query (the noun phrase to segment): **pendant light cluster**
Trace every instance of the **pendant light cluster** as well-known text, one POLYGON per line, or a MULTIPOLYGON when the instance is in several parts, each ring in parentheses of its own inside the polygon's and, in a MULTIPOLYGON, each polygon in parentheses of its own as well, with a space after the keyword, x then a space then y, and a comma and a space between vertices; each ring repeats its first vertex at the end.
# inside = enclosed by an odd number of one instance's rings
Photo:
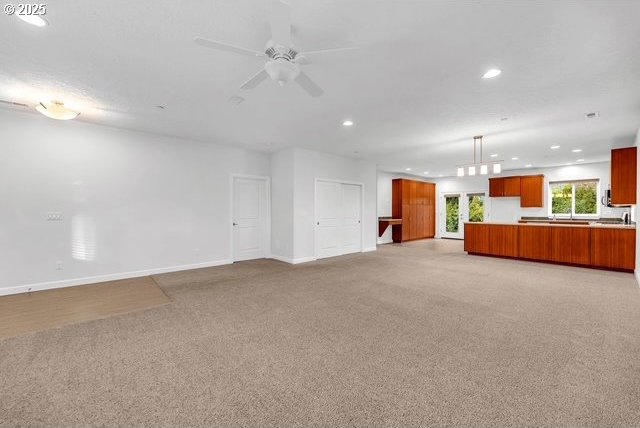
MULTIPOLYGON (((475 176, 478 172, 482 175, 488 175, 489 163, 485 163, 483 160, 483 136, 473 136, 473 151, 474 149, 473 163, 460 165, 457 166, 457 177, 464 177, 466 169, 469 176, 475 176), (477 155, 479 149, 479 160, 478 162, 477 155)), ((493 174, 497 174, 501 173, 501 160, 497 161, 491 161, 493 174)))

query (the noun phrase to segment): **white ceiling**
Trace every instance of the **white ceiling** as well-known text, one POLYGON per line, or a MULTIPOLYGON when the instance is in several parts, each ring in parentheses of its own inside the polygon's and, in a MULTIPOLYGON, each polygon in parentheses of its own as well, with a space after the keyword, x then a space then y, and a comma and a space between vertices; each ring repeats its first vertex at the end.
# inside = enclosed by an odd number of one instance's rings
POLYGON ((263 66, 261 60, 204 49, 192 43, 196 35, 261 50, 270 35, 266 0, 129 1, 57 0, 48 4, 48 27, 38 28, 3 14, 0 18, 0 99, 30 103, 58 98, 83 111, 79 120, 261 150, 295 146, 374 160, 382 170, 403 171, 409 166, 415 173, 454 174, 456 164, 472 161, 472 135, 484 134, 485 154, 498 153, 506 169, 564 164, 582 157, 587 162, 606 160, 611 147, 631 144, 640 125, 640 1, 527 1, 291 0, 294 43, 302 50, 358 45, 362 49, 314 59, 304 70, 326 91, 321 98, 311 98, 295 85, 280 87, 268 80, 250 92, 237 88, 263 66), (479 77, 490 67, 502 68, 503 74, 489 81, 479 77), (227 102, 235 94, 247 99, 239 106, 227 102), (340 126, 345 117, 356 122, 350 129, 340 126), (598 119, 585 119, 584 114, 593 111, 601 112, 598 119), (554 152, 548 149, 554 143, 562 146, 554 152), (572 148, 584 149, 580 154, 571 153, 572 148))

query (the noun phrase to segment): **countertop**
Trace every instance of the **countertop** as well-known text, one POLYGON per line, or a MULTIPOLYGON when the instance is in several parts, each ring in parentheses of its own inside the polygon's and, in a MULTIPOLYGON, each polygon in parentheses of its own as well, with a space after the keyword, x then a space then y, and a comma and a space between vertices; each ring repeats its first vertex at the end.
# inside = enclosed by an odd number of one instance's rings
POLYGON ((599 224, 595 222, 592 222, 588 224, 566 224, 566 222, 561 224, 554 224, 551 220, 549 223, 537 222, 526 223, 508 222, 485 222, 481 223, 475 222, 465 222, 465 224, 478 224, 501 225, 513 226, 530 227, 539 227, 543 226, 558 227, 580 227, 587 228, 630 229, 636 229, 636 224, 599 224))

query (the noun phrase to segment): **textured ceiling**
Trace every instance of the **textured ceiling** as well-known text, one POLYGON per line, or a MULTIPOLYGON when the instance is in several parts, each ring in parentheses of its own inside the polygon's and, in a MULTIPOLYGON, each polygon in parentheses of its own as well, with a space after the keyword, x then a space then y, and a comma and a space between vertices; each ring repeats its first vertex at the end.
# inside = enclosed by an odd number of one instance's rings
POLYGON ((291 0, 294 43, 302 50, 358 45, 361 49, 317 58, 303 69, 326 91, 323 97, 311 98, 296 86, 279 87, 269 80, 249 92, 237 88, 262 67, 261 60, 201 48, 192 42, 196 35, 261 50, 269 37, 268 2, 260 0, 187 1, 57 0, 48 4, 48 27, 38 28, 6 15, 0 16, 0 99, 32 104, 56 98, 83 111, 79 120, 261 150, 295 146, 374 160, 385 170, 454 174, 456 165, 472 160, 472 135, 485 134, 485 153, 498 153, 507 168, 564 164, 582 157, 587 162, 607 159, 610 147, 630 145, 640 125, 640 1, 513 1, 291 0), (490 67, 502 68, 503 75, 487 81, 479 77, 490 67), (235 94, 246 98, 239 106, 227 102, 235 94), (356 122, 350 129, 340 126, 345 117, 356 122), (584 114, 599 110, 599 119, 585 119, 584 114), (548 149, 554 143, 562 146, 554 152, 548 149), (578 156, 570 151, 574 148, 584 149, 578 156))

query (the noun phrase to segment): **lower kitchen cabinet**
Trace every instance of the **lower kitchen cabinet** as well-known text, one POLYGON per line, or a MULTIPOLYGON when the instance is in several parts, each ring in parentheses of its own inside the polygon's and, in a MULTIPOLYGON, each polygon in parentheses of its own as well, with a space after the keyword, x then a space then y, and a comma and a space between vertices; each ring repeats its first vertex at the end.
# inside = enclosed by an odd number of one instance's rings
POLYGON ((591 230, 591 264, 598 267, 621 269, 631 270, 635 269, 635 241, 636 231, 632 229, 597 228, 591 230))
POLYGON ((535 260, 550 260, 552 256, 552 227, 544 226, 533 226, 531 227, 519 227, 518 236, 518 257, 535 260))
POLYGON ((465 237, 464 248, 467 253, 517 258, 608 269, 632 271, 635 269, 635 243, 636 229, 608 227, 519 225, 479 223, 465 223, 465 237))

